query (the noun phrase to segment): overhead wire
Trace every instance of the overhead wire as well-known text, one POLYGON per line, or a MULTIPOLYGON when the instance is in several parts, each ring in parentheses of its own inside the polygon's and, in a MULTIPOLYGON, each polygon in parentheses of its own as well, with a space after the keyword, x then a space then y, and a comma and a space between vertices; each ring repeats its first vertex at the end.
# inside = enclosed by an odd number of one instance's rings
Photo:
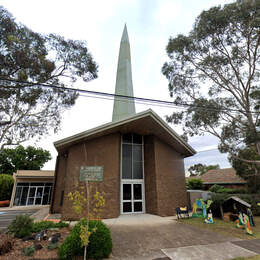
MULTIPOLYGON (((225 111, 233 113, 241 112, 245 112, 245 111, 237 109, 225 108, 226 107, 219 108, 208 106, 204 106, 185 103, 178 103, 165 100, 146 98, 138 97, 134 97, 123 95, 115 94, 104 92, 88 90, 80 89, 76 88, 64 87, 51 84, 39 83, 28 82, 24 81, 20 81, 13 79, 0 78, 1 81, 13 82, 21 84, 25 84, 27 85, 22 87, 31 87, 40 86, 48 88, 54 88, 63 90, 76 91, 80 93, 85 93, 93 96, 87 96, 94 98, 94 97, 99 98, 110 100, 113 100, 113 98, 117 98, 117 100, 122 101, 127 100, 127 101, 131 100, 134 102, 138 102, 141 104, 147 105, 147 104, 156 106, 173 107, 186 109, 190 107, 196 109, 206 109, 214 112, 225 111)), ((256 111, 246 111, 255 114, 260 114, 260 112, 256 111)), ((15 86, 5 86, 7 87, 14 88, 18 88, 15 86)))

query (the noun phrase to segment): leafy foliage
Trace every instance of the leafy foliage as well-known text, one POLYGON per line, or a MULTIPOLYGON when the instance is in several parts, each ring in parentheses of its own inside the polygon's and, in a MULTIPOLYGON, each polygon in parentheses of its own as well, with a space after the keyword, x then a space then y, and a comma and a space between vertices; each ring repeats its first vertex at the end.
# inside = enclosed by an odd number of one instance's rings
POLYGON ((50 243, 47 245, 47 249, 49 250, 53 250, 58 248, 59 246, 59 244, 57 243, 50 243))
POLYGON ((166 50, 170 60, 163 65, 162 72, 169 81, 169 90, 175 104, 188 107, 184 111, 171 113, 167 118, 168 122, 183 125, 184 134, 192 136, 209 133, 219 138, 219 151, 228 152, 231 157, 240 159, 247 163, 260 163, 260 122, 259 118, 260 98, 260 72, 259 68, 260 62, 260 1, 248 0, 215 7, 201 13, 197 18, 193 28, 188 36, 180 35, 174 38, 170 38, 166 50), (257 154, 257 159, 251 158, 244 158, 242 153, 239 153, 240 149, 253 145, 257 154))
POLYGON ((0 201, 9 200, 10 200, 12 192, 14 181, 13 177, 7 174, 0 174, 0 201))
MULTIPOLYGON (((236 196, 245 201, 251 204, 251 209, 254 216, 260 216, 260 208, 257 204, 259 200, 260 202, 260 198, 259 194, 255 195, 250 194, 236 194, 236 196)), ((214 210, 220 209, 219 208, 219 206, 223 204, 225 200, 232 196, 232 195, 225 193, 222 193, 218 194, 213 194, 211 198, 211 199, 213 202, 211 205, 211 209, 214 210)))
POLYGON ((208 190, 215 193, 220 193, 235 194, 242 194, 246 193, 246 190, 240 189, 236 189, 226 188, 223 186, 215 184, 216 185, 214 185, 208 190))
POLYGON ((34 246, 29 246, 31 247, 27 247, 23 248, 24 255, 27 256, 33 256, 35 252, 35 250, 34 246))
MULTIPOLYGON (((260 174, 259 176, 260 169, 260 165, 256 163, 253 163, 249 164, 237 159, 238 158, 233 158, 231 157, 230 159, 233 167, 238 175, 247 181, 248 190, 252 193, 259 193, 260 191, 260 174)), ((248 148, 238 150, 238 156, 241 157, 245 158, 249 160, 251 159, 258 160, 258 154, 256 151, 255 147, 246 147, 248 148)))
MULTIPOLYGON (((91 233, 87 250, 87 254, 88 258, 99 259, 108 258, 112 250, 112 241, 109 229, 107 228, 105 224, 100 221, 91 220, 89 223, 89 229, 91 233), (91 231, 96 227, 95 233, 91 231)), ((72 259, 78 255, 83 255, 83 245, 80 236, 81 225, 86 226, 87 224, 87 219, 82 219, 72 230, 70 235, 68 236, 60 247, 58 252, 60 259, 72 259)))
POLYGON ((197 179, 192 179, 188 180, 186 185, 187 187, 187 189, 192 190, 201 190, 203 187, 203 183, 201 179, 199 179, 195 178, 197 179))
POLYGON ((39 221, 41 222, 37 222, 33 223, 31 231, 34 233, 38 232, 52 228, 59 228, 68 227, 68 224, 64 222, 55 223, 51 221, 39 221))
POLYGON ((188 171, 190 172, 190 176, 193 176, 202 175, 209 171, 210 170, 214 169, 218 169, 220 168, 218 164, 214 165, 204 165, 200 163, 198 164, 196 164, 189 167, 188 171))
POLYGON ((97 66, 92 57, 84 41, 67 40, 60 36, 54 34, 44 35, 34 32, 22 24, 18 24, 13 17, 7 10, 0 6, 0 100, 0 147, 2 148, 7 145, 17 145, 29 139, 47 134, 52 128, 55 132, 59 129, 62 111, 69 108, 74 105, 78 95, 75 90, 64 89, 65 85, 73 88, 75 82, 80 79, 86 82, 93 79, 97 78, 97 66), (60 88, 48 87, 45 84, 58 86, 60 88))
POLYGON ((41 148, 36 148, 32 146, 27 146, 29 147, 25 148, 24 147, 20 145, 13 149, 9 148, 5 148, 0 150, 0 173, 12 174, 16 172, 18 170, 39 170, 43 167, 45 163, 51 159, 51 155, 50 152, 41 148))
POLYGON ((19 215, 15 217, 15 218, 10 224, 8 227, 8 231, 9 233, 14 235, 15 237, 22 238, 31 234, 31 232, 33 224, 33 220, 27 215, 19 215))

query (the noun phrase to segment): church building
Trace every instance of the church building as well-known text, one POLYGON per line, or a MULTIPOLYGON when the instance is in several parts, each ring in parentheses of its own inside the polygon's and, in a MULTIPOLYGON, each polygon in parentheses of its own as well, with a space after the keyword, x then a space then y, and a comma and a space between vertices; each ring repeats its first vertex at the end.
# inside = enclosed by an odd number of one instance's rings
POLYGON ((63 219, 79 219, 72 208, 72 202, 68 199, 67 194, 85 187, 84 178, 96 176, 89 183, 90 188, 104 193, 106 203, 101 218, 115 218, 122 214, 146 213, 164 216, 171 216, 176 214, 176 207, 187 206, 187 199, 184 168, 184 158, 194 155, 195 151, 166 123, 151 109, 138 113, 135 110, 132 80, 130 47, 126 25, 121 40, 118 62, 112 122, 105 124, 58 141, 54 143, 58 153, 56 164, 52 199, 50 213, 60 213, 63 219), (129 96, 131 98, 123 98, 119 96, 129 96))

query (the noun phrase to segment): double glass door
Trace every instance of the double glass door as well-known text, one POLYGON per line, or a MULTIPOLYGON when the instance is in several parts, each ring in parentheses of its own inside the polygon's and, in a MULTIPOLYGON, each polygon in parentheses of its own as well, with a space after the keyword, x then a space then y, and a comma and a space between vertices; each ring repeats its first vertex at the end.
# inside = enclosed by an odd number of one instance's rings
POLYGON ((144 211, 144 199, 143 182, 125 181, 123 181, 122 184, 122 213, 143 213, 144 211))

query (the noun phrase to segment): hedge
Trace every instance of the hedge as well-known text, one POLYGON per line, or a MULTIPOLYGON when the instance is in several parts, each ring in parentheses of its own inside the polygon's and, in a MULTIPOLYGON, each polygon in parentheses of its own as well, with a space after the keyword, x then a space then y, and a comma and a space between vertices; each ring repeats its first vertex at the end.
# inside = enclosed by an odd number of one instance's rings
POLYGON ((0 201, 10 200, 11 198, 12 191, 14 182, 14 180, 12 176, 7 174, 0 174, 0 201))

